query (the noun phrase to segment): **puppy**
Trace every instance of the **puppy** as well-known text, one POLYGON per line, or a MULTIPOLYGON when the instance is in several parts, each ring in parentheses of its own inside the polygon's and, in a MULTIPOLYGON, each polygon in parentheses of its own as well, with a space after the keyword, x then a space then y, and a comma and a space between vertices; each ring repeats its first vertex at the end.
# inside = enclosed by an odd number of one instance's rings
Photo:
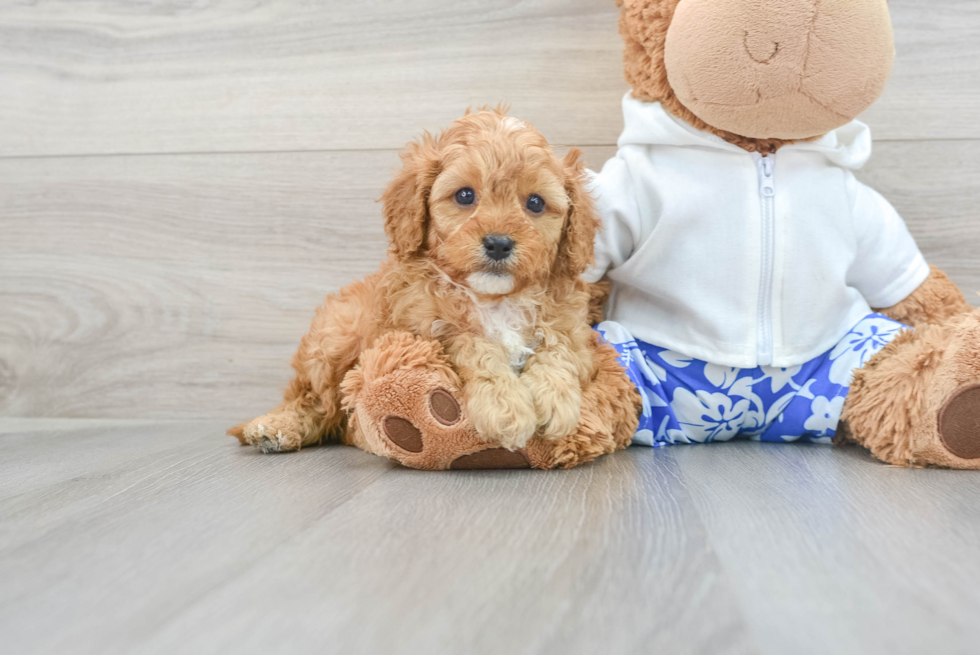
POLYGON ((578 427, 583 390, 595 373, 588 324, 589 289, 579 277, 593 262, 593 243, 599 223, 584 185, 584 169, 576 149, 560 160, 539 132, 530 125, 493 109, 465 115, 437 138, 427 134, 407 147, 402 156, 403 167, 382 196, 385 229, 390 241, 389 257, 379 271, 325 299, 291 363, 296 373, 280 407, 228 432, 267 452, 290 451, 309 445, 346 437, 347 417, 342 408, 341 383, 363 352, 385 333, 402 331, 439 342, 463 384, 463 407, 480 437, 509 449, 521 448, 535 434, 549 440, 571 434, 578 427))

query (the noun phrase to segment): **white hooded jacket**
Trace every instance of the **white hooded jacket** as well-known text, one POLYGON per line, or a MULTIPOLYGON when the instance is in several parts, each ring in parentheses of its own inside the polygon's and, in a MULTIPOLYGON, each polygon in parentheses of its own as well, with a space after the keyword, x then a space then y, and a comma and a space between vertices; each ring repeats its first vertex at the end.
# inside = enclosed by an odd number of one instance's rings
POLYGON ((605 317, 623 325, 637 339, 718 365, 747 368, 763 365, 790 367, 809 361, 833 348, 873 308, 888 308, 907 297, 929 277, 929 268, 899 215, 881 195, 857 181, 852 172, 865 164, 871 153, 870 129, 857 120, 815 141, 786 145, 775 154, 764 158, 692 127, 668 114, 659 103, 644 103, 627 95, 623 102, 625 125, 617 153, 593 179, 592 190, 605 226, 596 241, 596 265, 584 278, 593 283, 608 274, 614 285, 605 317))

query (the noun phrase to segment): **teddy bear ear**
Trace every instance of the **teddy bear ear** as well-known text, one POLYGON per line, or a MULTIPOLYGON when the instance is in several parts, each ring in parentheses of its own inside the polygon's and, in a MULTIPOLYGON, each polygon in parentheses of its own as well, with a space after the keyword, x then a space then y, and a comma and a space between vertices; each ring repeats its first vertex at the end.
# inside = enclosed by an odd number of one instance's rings
POLYGON ((441 161, 437 139, 426 133, 420 140, 409 145, 402 154, 403 167, 388 186, 382 197, 385 232, 389 239, 391 252, 401 261, 414 255, 424 246, 429 220, 428 202, 432 187, 439 173, 441 161))
POLYGON ((560 278, 575 278, 586 272, 594 262, 594 244, 596 233, 601 226, 591 195, 586 187, 587 181, 587 173, 581 158, 582 152, 576 148, 572 148, 565 157, 564 164, 566 180, 565 187, 569 202, 569 207, 553 273, 560 278))

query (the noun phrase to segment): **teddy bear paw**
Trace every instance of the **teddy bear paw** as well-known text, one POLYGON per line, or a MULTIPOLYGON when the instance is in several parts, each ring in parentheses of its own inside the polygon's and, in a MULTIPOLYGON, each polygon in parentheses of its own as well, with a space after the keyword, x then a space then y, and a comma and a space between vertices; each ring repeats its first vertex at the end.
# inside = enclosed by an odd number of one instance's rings
POLYGON ((505 450, 497 443, 483 439, 466 415, 455 381, 445 366, 434 344, 408 336, 399 336, 382 343, 378 353, 369 353, 344 387, 352 393, 350 407, 352 428, 356 433, 350 441, 374 453, 388 457, 407 467, 428 470, 506 468, 531 468, 526 452, 505 450))
POLYGON ((977 468, 980 468, 980 383, 961 389, 953 395, 941 410, 939 416, 939 436, 943 445, 950 454, 961 460, 976 460, 977 468))

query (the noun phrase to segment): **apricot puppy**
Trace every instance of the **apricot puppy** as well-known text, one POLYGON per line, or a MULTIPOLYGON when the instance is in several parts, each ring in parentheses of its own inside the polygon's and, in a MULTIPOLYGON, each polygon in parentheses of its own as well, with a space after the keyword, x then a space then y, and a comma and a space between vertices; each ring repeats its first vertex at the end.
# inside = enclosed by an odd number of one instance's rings
POLYGON ((592 332, 587 321, 589 290, 579 277, 593 261, 593 241, 599 224, 584 185, 584 170, 575 149, 562 160, 555 156, 545 139, 532 126, 494 109, 465 115, 437 138, 427 134, 404 151, 402 168, 383 195, 385 228, 390 241, 389 257, 379 271, 325 299, 291 363, 296 373, 280 407, 229 432, 267 452, 288 451, 335 438, 358 444, 357 435, 349 435, 341 388, 345 376, 358 362, 360 354, 389 332, 405 332, 440 343, 462 385, 464 411, 481 438, 511 450, 523 447, 534 434, 547 439, 567 436, 578 428, 583 390, 594 375, 592 332))

